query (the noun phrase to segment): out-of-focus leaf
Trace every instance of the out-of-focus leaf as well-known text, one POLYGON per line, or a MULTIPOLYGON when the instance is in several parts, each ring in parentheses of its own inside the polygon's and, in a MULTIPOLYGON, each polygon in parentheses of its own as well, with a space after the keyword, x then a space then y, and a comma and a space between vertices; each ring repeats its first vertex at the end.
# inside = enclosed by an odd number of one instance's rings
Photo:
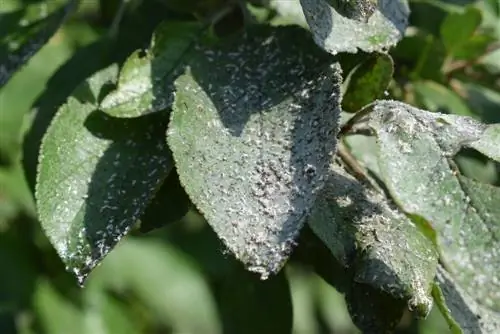
POLYGON ((305 16, 314 38, 315 42, 329 53, 336 54, 342 52, 356 53, 358 48, 366 52, 383 51, 393 46, 402 38, 408 22, 409 9, 407 3, 403 0, 382 0, 378 2, 378 8, 370 17, 366 22, 343 16, 339 13, 338 8, 334 8, 326 0, 300 0, 305 16))
POLYGON ((103 285, 116 292, 132 291, 146 305, 150 308, 158 319, 178 333, 203 333, 212 334, 220 333, 220 326, 216 311, 217 307, 208 285, 201 274, 199 268, 180 252, 176 248, 150 240, 146 241, 131 238, 120 244, 106 259, 91 279, 101 281, 103 285))
POLYGON ((477 8, 469 7, 462 13, 452 13, 447 16, 441 26, 441 37, 449 55, 454 55, 455 51, 467 43, 481 23, 482 18, 481 13, 477 8))
POLYGON ((127 232, 140 217, 171 168, 172 164, 170 153, 162 138, 168 121, 164 114, 157 114, 133 121, 111 118, 97 109, 99 101, 109 85, 113 85, 116 78, 117 70, 114 66, 97 74, 81 85, 59 110, 45 136, 41 148, 36 193, 39 217, 45 231, 67 268, 73 272, 81 284, 87 275, 127 232))
POLYGON ((500 313, 489 310, 465 292, 449 274, 440 265, 436 279, 434 295, 436 304, 447 320, 449 324, 451 332, 455 334, 463 333, 468 334, 485 334, 496 333, 500 331, 500 313))
POLYGON ((354 69, 353 74, 348 78, 349 82, 347 90, 344 95, 342 101, 342 107, 345 112, 356 112, 366 105, 383 96, 392 78, 394 67, 392 59, 388 54, 373 54, 358 67, 354 69))
POLYGON ((466 42, 461 44, 454 49, 454 58, 462 60, 475 60, 488 53, 488 48, 496 39, 494 36, 486 34, 478 34, 470 37, 466 42))
POLYGON ((414 92, 419 105, 433 112, 451 113, 463 116, 473 116, 472 112, 465 101, 456 93, 444 86, 434 81, 427 80, 423 81, 417 81, 413 83, 414 92))
POLYGON ((332 173, 323 191, 317 201, 309 222, 312 229, 329 249, 335 258, 353 273, 354 282, 346 297, 351 309, 354 322, 363 330, 381 331, 386 325, 385 331, 395 326, 400 319, 406 305, 418 315, 424 317, 430 312, 432 301, 430 296, 437 263, 437 255, 432 244, 409 219, 392 208, 382 196, 366 189, 350 175, 338 167, 332 166, 332 173), (367 296, 372 296, 373 306, 366 305, 367 296), (377 311, 383 306, 387 318, 377 311), (392 305, 394 312, 388 312, 392 305))
POLYGON ((185 59, 194 46, 202 32, 202 27, 199 23, 181 22, 173 22, 169 21, 159 27, 155 33, 149 50, 143 55, 141 51, 137 51, 126 61, 121 70, 117 89, 106 96, 100 105, 103 111, 115 117, 135 117, 160 111, 171 106, 173 98, 173 83, 174 75, 179 73, 175 71, 185 59))
POLYGON ((404 211, 413 216, 422 218, 433 226, 437 233, 439 246, 443 261, 453 274, 455 280, 474 298, 494 310, 500 310, 500 246, 498 242, 500 238, 500 188, 476 182, 460 175, 452 168, 451 160, 461 146, 471 146, 476 141, 484 137, 486 126, 467 117, 432 113, 414 108, 403 103, 392 101, 378 101, 369 117, 368 124, 376 132, 381 176, 385 184, 396 202, 404 211))
POLYGON ((244 334, 263 333, 291 333, 293 322, 293 314, 289 284, 285 275, 284 271, 273 277, 265 281, 260 280, 258 276, 245 270, 238 264, 229 275, 227 275, 219 291, 219 295, 221 315, 224 333, 240 333, 244 334))
POLYGON ((43 281, 38 284, 34 302, 36 306, 36 310, 41 324, 46 333, 57 334, 65 334, 69 333, 82 334, 111 334, 118 333, 131 334, 139 332, 137 324, 133 322, 131 318, 127 317, 126 310, 109 296, 99 287, 88 288, 82 292, 82 300, 80 305, 62 295, 47 281, 43 281))
POLYGON ((17 11, 0 14, 0 57, 0 88, 4 85, 18 69, 26 63, 52 36, 68 16, 75 8, 78 2, 77 0, 69 0, 62 6, 59 1, 53 1, 37 3, 27 6, 17 11))
POLYGON ((36 216, 35 204, 31 193, 26 183, 23 171, 19 163, 8 168, 0 169, 0 196, 5 196, 16 203, 25 213, 34 217, 36 216))
POLYGON ((471 110, 476 114, 480 116, 483 121, 487 123, 500 123, 500 114, 498 111, 498 107, 500 104, 500 93, 497 91, 479 84, 473 83, 468 83, 463 86, 465 93, 466 98, 471 110))
POLYGON ((179 220, 187 214, 190 206, 190 201, 181 184, 176 169, 172 169, 168 176, 160 188, 156 193, 152 201, 146 209, 141 219, 140 231, 146 233, 154 229, 159 228, 168 224, 179 220))
POLYGON ((316 192, 322 188, 329 160, 336 146, 335 133, 338 127, 340 71, 329 55, 315 46, 302 29, 290 27, 279 28, 257 27, 232 42, 202 51, 190 63, 190 68, 176 82, 176 95, 168 135, 168 142, 173 153, 180 179, 188 195, 230 250, 252 271, 259 272, 264 277, 279 271, 288 257, 297 235, 314 202, 316 192))

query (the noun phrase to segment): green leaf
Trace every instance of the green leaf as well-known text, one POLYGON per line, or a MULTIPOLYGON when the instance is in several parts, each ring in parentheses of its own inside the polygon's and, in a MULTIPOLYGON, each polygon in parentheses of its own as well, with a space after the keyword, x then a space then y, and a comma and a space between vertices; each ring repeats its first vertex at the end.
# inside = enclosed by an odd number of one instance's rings
POLYGON ((473 116, 472 112, 465 101, 456 93, 445 86, 430 80, 423 80, 421 81, 417 81, 413 83, 413 87, 416 99, 421 106, 433 112, 452 113, 463 116, 473 116))
POLYGON ((481 23, 482 18, 480 10, 473 7, 469 7, 462 13, 452 13, 448 15, 442 24, 440 31, 442 40, 449 54, 453 55, 456 50, 466 43, 472 36, 481 23))
POLYGON ((369 117, 368 124, 376 132, 377 138, 380 173, 383 180, 397 204, 408 214, 422 218, 433 226, 437 233, 439 247, 443 261, 452 273, 456 281, 474 298, 494 310, 500 310, 500 285, 499 281, 500 263, 500 212, 497 207, 500 200, 500 188, 476 182, 460 175, 453 168, 451 160, 461 146, 469 146, 484 136, 486 126, 466 117, 426 112, 396 101, 378 101, 369 117))
POLYGON ((343 97, 342 106, 344 111, 349 112, 356 112, 366 105, 383 96, 391 81, 394 70, 394 66, 392 58, 386 54, 374 54, 358 66, 348 78, 348 87, 343 97))
POLYGON ((140 232, 145 233, 164 226, 170 223, 176 222, 186 215, 189 209, 191 204, 188 196, 185 192, 179 180, 178 174, 175 167, 169 174, 160 188, 156 193, 152 201, 146 209, 141 219, 140 232))
POLYGON ((258 27, 219 47, 202 50, 190 63, 190 68, 176 82, 176 95, 168 135, 168 143, 173 153, 181 182, 191 199, 229 249, 252 271, 261 273, 263 278, 280 270, 292 248, 294 241, 314 202, 316 192, 323 186, 323 179, 336 144, 335 134, 338 128, 340 75, 338 65, 332 63, 331 57, 315 46, 302 29, 290 27, 282 28, 258 27))
POLYGON ((77 334, 109 334, 118 333, 131 334, 140 332, 139 328, 127 314, 127 310, 99 287, 87 287, 82 294, 82 300, 80 305, 76 303, 66 296, 61 295, 48 281, 41 281, 37 286, 37 290, 35 293, 35 308, 41 325, 45 333, 58 334, 74 333, 77 334))
POLYGON ((300 0, 305 16, 314 38, 317 44, 330 53, 335 54, 342 52, 356 53, 358 49, 368 52, 383 51, 393 46, 402 38, 408 22, 409 9, 406 1, 400 0, 383 0, 379 1, 378 8, 370 17, 367 22, 343 16, 337 9, 333 7, 325 0, 300 0))
POLYGON ((174 71, 180 66, 194 46, 201 34, 202 28, 201 24, 186 22, 173 22, 169 21, 158 28, 155 33, 149 50, 143 55, 141 51, 134 52, 125 63, 120 72, 117 89, 106 96, 100 105, 103 111, 115 117, 135 117, 164 110, 171 107, 173 96, 173 79, 178 72, 174 71))
POLYGON ((191 258, 169 243, 162 243, 151 240, 141 240, 130 238, 121 243, 105 260, 89 280, 89 285, 92 280, 100 281, 103 286, 121 295, 130 292, 134 293, 141 302, 145 304, 155 318, 159 319, 160 323, 173 329, 174 333, 221 333, 216 304, 208 283, 201 273, 200 266, 192 262, 191 258))
POLYGON ((500 331, 500 313, 491 311, 484 307, 481 303, 476 301, 461 288, 457 284, 449 274, 440 266, 436 277, 435 298, 436 304, 449 323, 450 329, 453 334, 466 333, 474 333, 483 334, 496 333, 500 331))
POLYGON ((32 57, 52 36, 76 7, 78 2, 77 0, 69 0, 62 7, 58 1, 52 1, 32 4, 17 11, 0 14, 0 21, 2 22, 0 26, 0 88, 10 79, 12 75, 32 57))
POLYGON ((354 283, 348 292, 347 299, 354 313, 353 320, 361 329, 374 325, 376 329, 384 324, 389 328, 397 325, 391 320, 399 320, 403 311, 402 304, 423 318, 430 312, 432 304, 430 296, 437 263, 437 255, 432 244, 409 219, 399 212, 390 207, 386 199, 374 192, 367 189, 339 167, 332 166, 332 171, 325 188, 318 198, 308 223, 314 232, 330 250, 333 256, 346 268, 352 271, 354 283), (392 300, 394 308, 394 315, 390 316, 391 312, 387 311, 388 320, 383 318, 377 311, 378 307, 371 309, 366 304, 365 294, 374 297, 373 302, 388 306, 392 300), (380 319, 380 326, 375 319, 380 319))
POLYGON ((261 281, 255 274, 246 271, 238 266, 235 266, 222 283, 219 292, 220 307, 224 333, 239 333, 243 334, 264 333, 292 333, 293 315, 292 303, 288 281, 283 270, 277 275, 265 281, 261 281))
POLYGON ((170 152, 164 143, 163 136, 167 123, 166 114, 158 114, 131 121, 111 118, 97 109, 100 98, 115 81, 117 72, 116 67, 111 67, 106 70, 98 73, 79 87, 57 113, 42 142, 36 190, 39 219, 48 237, 68 269, 74 272, 81 285, 87 275, 128 231, 140 217, 172 167, 170 152))
POLYGON ((487 156, 499 162, 500 162, 500 124, 490 124, 487 128, 482 135, 480 139, 468 145, 473 148, 487 156))

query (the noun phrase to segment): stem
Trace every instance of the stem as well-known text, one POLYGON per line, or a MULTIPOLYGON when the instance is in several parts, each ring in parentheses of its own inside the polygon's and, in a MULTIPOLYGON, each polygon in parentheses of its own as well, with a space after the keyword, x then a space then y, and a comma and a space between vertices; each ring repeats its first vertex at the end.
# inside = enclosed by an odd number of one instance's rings
POLYGON ((359 111, 344 124, 339 132, 339 137, 345 136, 345 135, 349 133, 357 122, 372 111, 373 106, 375 105, 376 101, 375 101, 363 107, 360 111, 359 111))
POLYGON ((120 5, 114 17, 111 25, 108 32, 108 36, 113 37, 117 36, 119 29, 119 27, 125 13, 126 6, 127 6, 130 0, 120 0, 120 5))

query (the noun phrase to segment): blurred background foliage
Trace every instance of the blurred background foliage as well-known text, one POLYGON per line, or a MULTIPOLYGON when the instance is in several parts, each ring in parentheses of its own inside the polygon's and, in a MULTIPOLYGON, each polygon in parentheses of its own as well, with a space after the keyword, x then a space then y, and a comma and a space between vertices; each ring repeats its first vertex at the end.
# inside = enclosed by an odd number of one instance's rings
MULTIPOLYGON (((114 62, 121 63, 134 49, 147 47, 152 32, 158 23, 166 19, 199 16, 217 6, 218 0, 130 0, 118 30, 113 27, 113 20, 121 2, 117 0, 83 0, 79 9, 56 34, 0 91, 0 333, 83 333, 87 334, 118 333, 287 333, 278 317, 289 317, 293 308, 293 333, 358 333, 350 319, 342 296, 309 267, 302 264, 301 257, 309 251, 302 244, 283 273, 263 283, 247 272, 226 253, 215 235, 197 212, 192 210, 180 220, 164 228, 143 234, 136 229, 107 257, 82 289, 65 269, 37 223, 32 192, 40 140, 58 106, 79 83, 96 71, 114 62)), ((489 123, 500 123, 500 4, 499 0, 461 1, 410 0, 412 12, 407 35, 392 52, 396 69, 388 94, 392 97, 432 111, 469 115, 489 123)), ((500 166, 472 150, 462 150, 455 159, 463 173, 484 182, 500 185, 500 166)), ((404 315, 399 328, 400 333, 446 333, 447 325, 436 310, 425 320, 420 322, 404 315)), ((29 0, 0 0, 0 60, 8 51, 9 15, 37 1, 29 0)), ((241 17, 236 15, 224 23, 230 32, 241 17)), ((262 12, 263 0, 251 3, 252 13, 262 12)), ((162 214, 150 217, 161 225, 162 214)))

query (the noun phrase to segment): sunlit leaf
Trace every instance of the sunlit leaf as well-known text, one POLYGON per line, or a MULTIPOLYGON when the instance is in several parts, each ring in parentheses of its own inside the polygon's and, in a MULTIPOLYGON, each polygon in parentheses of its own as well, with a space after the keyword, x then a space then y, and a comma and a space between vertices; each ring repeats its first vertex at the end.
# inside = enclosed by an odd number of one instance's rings
MULTIPOLYGON (((352 12, 351 17, 344 16, 339 10, 346 1, 329 1, 338 3, 335 8, 326 0, 300 0, 307 21, 316 43, 328 52, 335 54, 342 52, 356 53, 358 49, 368 52, 383 51, 393 46, 402 38, 408 22, 409 9, 405 0, 384 0, 378 1, 377 10, 365 21, 367 14, 361 15, 359 9, 352 12), (360 16, 364 19, 359 20, 360 16)), ((364 0, 366 4, 370 0, 364 0)))
POLYGON ((87 275, 127 232, 138 220, 172 167, 171 157, 162 135, 166 128, 167 120, 164 114, 157 114, 134 121, 119 119, 113 119, 97 109, 99 99, 109 86, 114 84, 117 72, 116 67, 111 67, 106 70, 98 73, 79 87, 63 106, 59 110, 45 136, 41 148, 36 193, 39 218, 46 233, 68 270, 73 271, 81 284, 87 275))
MULTIPOLYGON (((487 141, 495 138, 485 135, 489 129, 484 125, 467 117, 426 112, 398 102, 390 101, 378 101, 369 117, 368 124, 377 134, 379 164, 381 177, 396 202, 404 211, 413 216, 422 218, 433 226, 437 233, 439 246, 443 261, 452 274, 456 282, 475 299, 493 310, 500 310, 500 282, 498 273, 500 272, 500 213, 498 204, 500 200, 500 189, 486 184, 482 184, 462 176, 454 169, 451 161, 456 152, 463 146, 474 146, 477 141, 483 138, 487 141)), ((491 148, 494 144, 489 142, 486 146, 491 148)))
POLYGON ((307 32, 291 27, 276 29, 264 27, 254 29, 230 43, 203 50, 190 63, 190 68, 176 82, 176 96, 167 140, 173 153, 180 179, 188 195, 230 250, 253 271, 259 272, 264 277, 279 270, 287 259, 297 236, 313 204, 317 191, 322 188, 329 160, 335 148, 340 84, 339 67, 307 37, 307 32))

